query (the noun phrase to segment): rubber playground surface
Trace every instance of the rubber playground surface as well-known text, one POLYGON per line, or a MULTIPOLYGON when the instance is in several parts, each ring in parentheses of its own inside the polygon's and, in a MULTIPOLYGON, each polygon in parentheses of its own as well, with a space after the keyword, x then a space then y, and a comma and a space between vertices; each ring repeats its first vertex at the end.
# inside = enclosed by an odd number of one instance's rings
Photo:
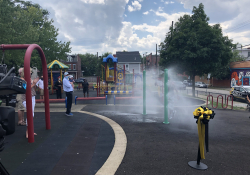
POLYGON ((188 166, 188 161, 195 161, 197 158, 198 146, 198 137, 196 121, 191 113, 204 102, 200 101, 192 102, 193 106, 189 105, 186 107, 180 106, 176 107, 177 114, 171 119, 169 124, 164 124, 164 114, 163 106, 159 103, 151 103, 147 108, 146 115, 142 115, 142 103, 131 100, 124 102, 120 101, 114 106, 113 99, 109 97, 108 106, 104 101, 80 102, 72 106, 74 117, 69 117, 65 116, 65 108, 64 104, 57 104, 51 105, 51 130, 45 130, 45 117, 42 111, 42 105, 37 105, 34 120, 34 126, 36 134, 34 143, 29 143, 25 136, 25 126, 17 126, 15 133, 6 137, 5 149, 0 154, 1 162, 9 172, 11 174, 27 174, 46 175, 50 174, 55 175, 77 174, 90 175, 99 174, 110 175, 115 173, 117 175, 133 175, 144 174, 148 175, 183 174, 188 174, 192 175, 199 174, 250 174, 249 159, 250 146, 249 127, 249 113, 245 111, 219 110, 214 110, 216 114, 214 119, 210 120, 209 125, 209 152, 205 154, 205 159, 200 161, 208 166, 208 169, 204 171, 194 169, 188 166))

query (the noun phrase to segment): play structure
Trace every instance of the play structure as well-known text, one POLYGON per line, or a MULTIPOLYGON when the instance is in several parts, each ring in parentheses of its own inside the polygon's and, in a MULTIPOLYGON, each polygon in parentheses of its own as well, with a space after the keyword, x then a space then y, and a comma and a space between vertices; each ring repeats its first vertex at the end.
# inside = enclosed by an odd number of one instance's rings
POLYGON ((97 96, 115 94, 121 94, 126 95, 133 94, 135 74, 134 73, 134 69, 132 74, 125 71, 125 64, 122 69, 122 67, 117 65, 119 59, 110 54, 106 57, 103 58, 103 63, 105 63, 105 66, 102 66, 102 78, 98 77, 97 79, 97 83, 96 87, 97 91, 97 96), (112 65, 114 67, 109 67, 112 65))
MULTIPOLYGON (((50 78, 51 82, 51 91, 53 95, 53 86, 55 81, 57 81, 58 77, 60 77, 62 81, 63 77, 62 72, 63 69, 65 73, 66 69, 70 68, 69 67, 63 63, 57 60, 55 60, 53 61, 47 65, 47 68, 50 69, 51 73, 51 80, 50 78), (60 74, 53 74, 52 71, 54 69, 58 69, 60 70, 60 74)), ((62 91, 62 88, 61 89, 62 91)))

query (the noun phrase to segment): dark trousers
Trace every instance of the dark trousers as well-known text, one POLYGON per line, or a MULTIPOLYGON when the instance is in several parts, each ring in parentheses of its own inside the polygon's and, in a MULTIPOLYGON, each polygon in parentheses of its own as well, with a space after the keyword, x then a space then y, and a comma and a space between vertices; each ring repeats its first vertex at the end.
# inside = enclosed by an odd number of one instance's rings
POLYGON ((56 89, 57 99, 61 99, 62 97, 61 93, 61 89, 58 89, 57 91, 56 89))
POLYGON ((70 92, 66 92, 67 102, 67 109, 66 114, 72 113, 71 112, 72 100, 73 92, 72 91, 70 92))

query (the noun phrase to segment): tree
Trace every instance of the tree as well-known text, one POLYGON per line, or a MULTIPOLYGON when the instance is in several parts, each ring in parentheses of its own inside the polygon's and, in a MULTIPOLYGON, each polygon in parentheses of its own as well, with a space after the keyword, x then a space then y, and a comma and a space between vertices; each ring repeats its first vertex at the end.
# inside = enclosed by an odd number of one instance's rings
POLYGON ((91 53, 88 53, 84 54, 79 54, 79 55, 81 58, 81 69, 83 72, 84 70, 83 75, 88 76, 93 76, 95 74, 96 76, 96 69, 98 60, 97 59, 96 55, 90 54, 91 53))
POLYGON ((205 13, 203 4, 199 4, 198 8, 193 6, 192 16, 186 15, 179 18, 177 23, 175 23, 174 28, 170 27, 170 32, 167 33, 164 41, 161 45, 161 49, 160 54, 161 58, 160 63, 161 68, 168 68, 173 67, 177 73, 182 73, 184 72, 190 76, 193 83, 192 86, 192 92, 195 97, 195 76, 197 75, 201 76, 208 73, 215 73, 218 68, 228 65, 233 55, 232 51, 233 45, 231 40, 223 36, 221 28, 219 24, 212 25, 211 27, 208 23, 209 19, 205 13))
POLYGON ((221 80, 224 79, 229 79, 230 77, 230 63, 240 61, 244 61, 247 59, 245 58, 241 55, 240 55, 238 50, 232 50, 232 52, 233 56, 232 56, 227 64, 222 65, 212 72, 211 76, 221 80))
MULTIPOLYGON (((34 4, 30 2, 15 0, 16 1, 6 0, 0 0, 0 38, 1 44, 26 44, 35 43, 39 45, 43 50, 46 57, 47 62, 50 62, 55 59, 66 59, 66 53, 71 52, 70 42, 63 42, 57 40, 58 33, 58 29, 53 26, 53 19, 49 20, 49 12, 41 8, 38 4, 34 4)), ((18 67, 23 65, 24 56, 25 50, 12 50, 10 51, 5 51, 5 56, 4 63, 8 65, 8 67, 18 67)), ((35 50, 32 55, 31 66, 35 66, 41 70, 41 62, 38 54, 35 50)))

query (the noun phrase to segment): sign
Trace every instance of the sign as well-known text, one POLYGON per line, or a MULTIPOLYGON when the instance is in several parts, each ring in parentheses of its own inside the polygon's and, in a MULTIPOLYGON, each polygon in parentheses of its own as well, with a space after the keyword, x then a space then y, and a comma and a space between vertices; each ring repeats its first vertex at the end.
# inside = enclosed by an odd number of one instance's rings
POLYGON ((210 79, 211 73, 208 73, 207 78, 210 79))

